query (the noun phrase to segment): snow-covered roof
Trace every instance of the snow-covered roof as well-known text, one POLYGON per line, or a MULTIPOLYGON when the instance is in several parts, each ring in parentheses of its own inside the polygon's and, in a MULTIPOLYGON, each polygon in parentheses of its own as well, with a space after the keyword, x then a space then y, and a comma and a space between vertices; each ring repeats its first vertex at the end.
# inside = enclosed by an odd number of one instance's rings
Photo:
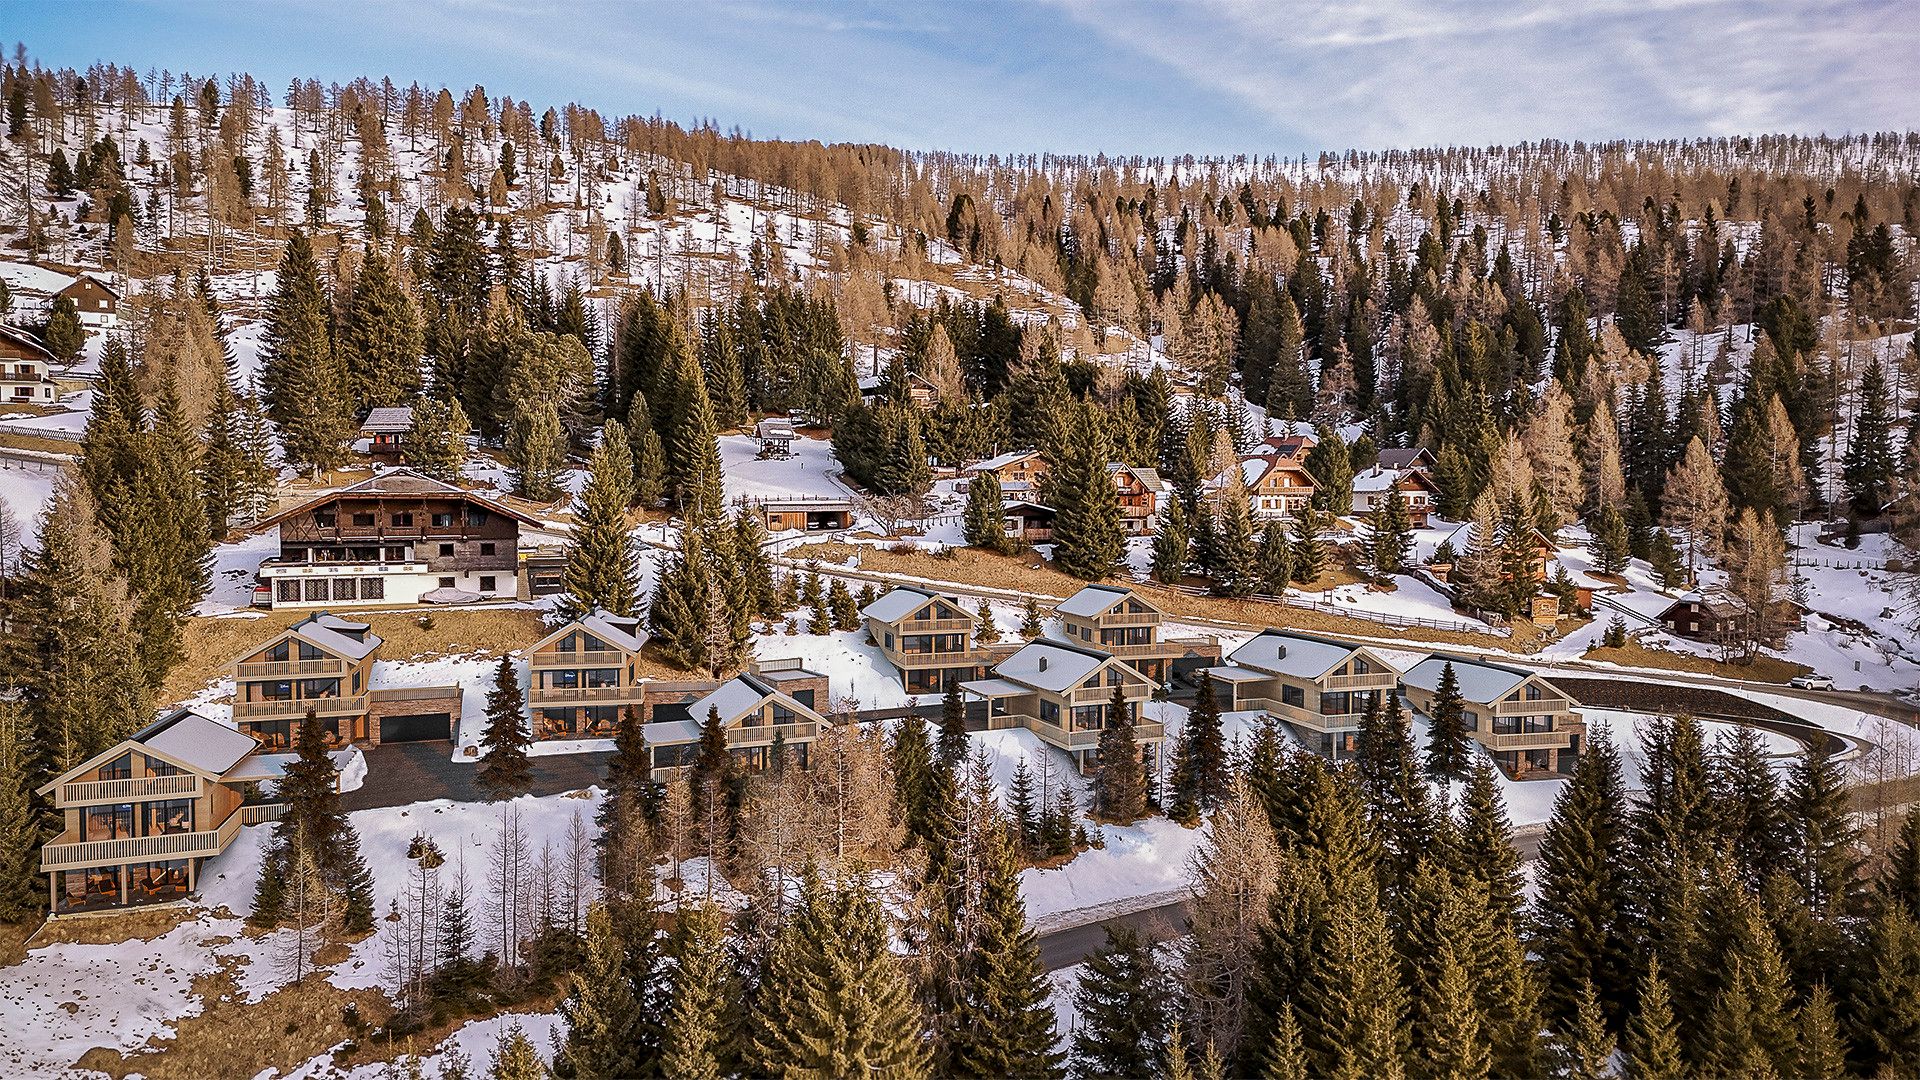
POLYGON ((935 594, 908 587, 896 587, 861 610, 860 614, 864 617, 887 623, 897 622, 916 612, 927 603, 937 598, 935 594))
POLYGON ((699 738, 701 725, 690 719, 649 722, 642 726, 645 743, 651 747, 670 745, 684 745, 695 741, 699 738))
MULTIPOLYGON (((221 780, 231 783, 272 781, 284 776, 286 769, 300 757, 297 753, 256 753, 248 755, 222 775, 221 780)), ((351 748, 328 752, 328 756, 337 773, 343 773, 357 751, 351 748)))
POLYGON ((1056 692, 1067 690, 1079 684, 1111 657, 1107 654, 1049 641, 1034 641, 1026 645, 999 663, 994 669, 994 676, 1030 688, 1056 692))
POLYGON ((1270 677, 1269 673, 1251 668, 1231 665, 1219 665, 1202 669, 1205 674, 1218 681, 1235 683, 1257 681, 1270 677))
POLYGON ((1057 605, 1054 610, 1059 614, 1083 618, 1089 618, 1103 614, 1132 594, 1132 590, 1124 587, 1100 584, 1089 584, 1057 605))
POLYGON ((1404 475, 1401 470, 1376 466, 1353 477, 1352 490, 1356 493, 1372 493, 1388 491, 1397 485, 1404 475))
POLYGON ((795 431, 789 419, 782 417, 770 417, 759 421, 756 425, 756 436, 761 439, 776 438, 783 438, 790 439, 795 437, 795 431))
POLYGON ((775 690, 751 676, 742 674, 729 680, 688 706, 689 717, 697 723, 703 723, 711 710, 717 710, 722 725, 730 725, 758 707, 775 690))
POLYGON ((18 347, 36 355, 43 362, 51 364, 56 362, 53 355, 42 342, 26 331, 0 323, 0 337, 18 347))
POLYGON ((412 426, 413 411, 411 407, 399 406, 397 407, 379 407, 371 409, 360 427, 360 431, 372 433, 396 433, 408 431, 412 426))
POLYGON ((181 710, 154 723, 135 735, 132 740, 173 760, 209 775, 219 776, 259 747, 255 738, 232 727, 188 710, 181 710))
POLYGON ((1004 453, 975 464, 970 471, 975 473, 993 471, 997 471, 1001 468, 1027 458, 1035 456, 1038 452, 1034 450, 1021 450, 1004 453))
POLYGON ((352 485, 318 495, 296 505, 266 516, 255 523, 255 528, 263 528, 345 496, 356 495, 386 495, 409 496, 444 495, 460 498, 525 525, 540 526, 542 522, 495 500, 426 475, 410 468, 402 467, 382 471, 352 485))
POLYGON ((1414 448, 1390 448, 1379 451, 1377 460, 1380 465, 1390 469, 1402 470, 1424 465, 1432 460, 1432 456, 1423 446, 1414 448))
POLYGON ((997 678, 963 681, 960 685, 961 690, 983 698, 992 698, 1024 695, 1033 692, 1031 687, 1005 679, 997 678))
POLYGON ((1265 672, 1308 679, 1317 679, 1342 663, 1356 650, 1355 646, 1299 633, 1269 629, 1244 643, 1228 657, 1231 663, 1265 672))
POLYGON ((580 626, 609 644, 629 652, 638 652, 645 644, 645 634, 638 618, 619 616, 603 609, 597 609, 577 620, 580 626))
POLYGON ((290 626, 287 631, 339 657, 357 660, 369 655, 383 643, 383 639, 369 632, 369 624, 355 622, 322 611, 290 626))
POLYGON ((42 266, 12 262, 0 262, 0 280, 4 280, 12 291, 18 293, 54 295, 75 283, 77 278, 42 266))
POLYGON ((1445 665, 1452 663, 1462 700, 1478 704, 1492 704, 1498 702, 1531 677, 1531 673, 1511 667, 1436 653, 1403 674, 1402 681, 1407 686, 1432 692, 1437 690, 1445 665))

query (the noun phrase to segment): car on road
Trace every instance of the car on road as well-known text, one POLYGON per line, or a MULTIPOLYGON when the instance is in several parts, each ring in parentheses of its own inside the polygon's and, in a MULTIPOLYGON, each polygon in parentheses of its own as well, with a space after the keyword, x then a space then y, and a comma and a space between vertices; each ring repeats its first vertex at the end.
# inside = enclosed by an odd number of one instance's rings
POLYGON ((1807 690, 1835 690, 1835 683, 1831 677, 1823 675, 1809 673, 1792 678, 1789 683, 1792 688, 1807 690))

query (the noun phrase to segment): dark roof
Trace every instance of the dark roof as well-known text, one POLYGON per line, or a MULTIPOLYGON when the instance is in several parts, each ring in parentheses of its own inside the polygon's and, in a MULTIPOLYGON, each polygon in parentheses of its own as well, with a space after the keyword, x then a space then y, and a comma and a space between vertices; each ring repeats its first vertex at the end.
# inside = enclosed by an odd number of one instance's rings
POLYGON ((1402 449, 1400 448, 1385 449, 1378 452, 1378 463, 1384 467, 1399 470, 1404 470, 1419 465, 1432 463, 1433 457, 1424 447, 1402 449))
POLYGON ((24 331, 0 322, 0 338, 36 353, 47 363, 53 364, 58 362, 49 349, 35 337, 24 331))
POLYGON ((261 528, 278 523, 344 496, 359 495, 441 495, 462 498, 526 525, 537 527, 543 525, 539 520, 485 496, 430 477, 408 468, 398 468, 384 471, 358 483, 325 493, 256 521, 254 527, 261 528))

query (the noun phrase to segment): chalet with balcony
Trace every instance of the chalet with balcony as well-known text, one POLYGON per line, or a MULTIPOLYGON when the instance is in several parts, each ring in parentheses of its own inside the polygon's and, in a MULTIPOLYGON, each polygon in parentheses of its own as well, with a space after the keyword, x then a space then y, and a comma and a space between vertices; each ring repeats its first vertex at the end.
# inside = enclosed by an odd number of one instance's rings
POLYGON ((1002 511, 1003 533, 1009 538, 1032 544, 1052 542, 1056 513, 1053 508, 1031 500, 1017 499, 1003 502, 1002 511))
POLYGON ((1380 463, 1353 477, 1352 514, 1370 517, 1384 510, 1393 491, 1399 491, 1410 522, 1414 527, 1425 528, 1438 496, 1438 488, 1426 470, 1415 468, 1395 468, 1380 463))
POLYGON ((311 709, 327 730, 330 745, 380 741, 371 724, 370 689, 372 667, 382 641, 367 625, 321 611, 299 621, 231 665, 235 684, 233 715, 237 727, 270 751, 292 748, 300 724, 311 709))
POLYGON ((1353 755, 1364 712, 1398 690, 1400 671, 1369 648, 1296 632, 1268 629, 1230 653, 1227 665, 1209 669, 1224 711, 1258 710, 1269 714, 1288 727, 1302 743, 1336 760, 1353 755))
POLYGON ((1376 458, 1376 463, 1386 469, 1401 471, 1416 470, 1431 473, 1436 466, 1436 459, 1430 451, 1423 447, 1412 448, 1391 448, 1380 450, 1376 458))
POLYGON ((1308 453, 1319 443, 1313 433, 1297 432, 1283 435, 1271 435, 1263 439, 1256 456, 1268 457, 1297 464, 1303 463, 1308 453))
POLYGON ((879 597, 860 612, 870 636, 889 663, 899 670, 908 694, 943 694, 951 683, 982 677, 986 666, 1009 654, 1013 647, 991 648, 977 642, 977 622, 958 599, 908 587, 898 587, 879 597))
MULTIPOLYGON (((1309 506, 1316 488, 1313 479, 1296 459, 1277 456, 1249 456, 1239 460, 1240 480, 1246 488, 1251 515, 1257 520, 1290 520, 1309 506)), ((1219 493, 1234 481, 1232 471, 1225 471, 1205 485, 1208 493, 1219 493)))
POLYGON ((639 660, 646 638, 639 619, 597 610, 556 629, 528 649, 530 705, 535 739, 613 738, 626 709, 643 705, 646 692, 639 674, 639 660))
POLYGON ((402 458, 407 437, 413 422, 413 410, 409 407, 395 407, 378 407, 370 410, 360 426, 360 434, 369 440, 369 454, 375 462, 397 466, 402 458))
POLYGON ((1451 663, 1464 705, 1466 725, 1473 739, 1481 744, 1507 775, 1518 780, 1570 775, 1578 764, 1587 724, 1573 711, 1577 704, 1564 692, 1538 674, 1500 664, 1437 653, 1411 668, 1403 678, 1406 696, 1416 710, 1429 717, 1446 664, 1451 663))
POLYGON ((538 526, 540 522, 505 505, 403 467, 386 471, 359 483, 314 498, 265 519, 259 526, 279 526, 280 552, 258 571, 272 608, 464 602, 490 598, 512 599, 518 597, 518 545, 521 526, 538 526))
POLYGON ((803 667, 798 660, 781 660, 758 666, 682 703, 656 705, 643 731, 654 769, 678 769, 690 766, 698 755, 702 727, 711 715, 717 715, 726 736, 729 752, 750 772, 770 767, 782 751, 792 749, 795 763, 806 768, 811 747, 830 723, 819 710, 827 707, 827 676, 803 667))
MULTIPOLYGON (((1130 536, 1154 533, 1161 501, 1168 486, 1154 469, 1114 461, 1106 467, 1113 479, 1124 525, 1130 536)), ((978 462, 968 470, 969 475, 994 474, 1000 485, 1003 497, 1010 506, 1017 504, 1046 510, 1041 504, 1027 501, 1040 498, 1051 471, 1050 461, 1040 451, 1016 451, 978 462)), ((1044 542, 1029 534, 1009 532, 1035 542, 1044 542)))
POLYGON ((52 353, 28 332, 0 323, 0 402, 23 404, 52 405, 58 400, 58 391, 51 372, 56 360, 52 353))
POLYGON ((977 463, 966 471, 969 475, 976 476, 985 473, 992 473, 1000 484, 1003 497, 1035 495, 1050 475, 1051 467, 1047 457, 1036 449, 1004 453, 977 463))
POLYGON ((1127 586, 1091 584, 1060 603, 1053 611, 1060 618, 1062 634, 1077 646, 1094 648, 1125 661, 1128 665, 1156 683, 1165 684, 1171 680, 1176 662, 1189 661, 1188 667, 1220 662, 1221 650, 1217 637, 1208 636, 1161 637, 1161 626, 1166 615, 1156 606, 1127 586))
POLYGON ((1164 725, 1141 717, 1140 706, 1151 699, 1156 683, 1126 662, 1104 651, 1050 640, 1037 640, 1024 645, 993 667, 991 677, 962 682, 963 692, 987 703, 989 729, 1024 727, 1043 741, 1070 754, 1083 773, 1093 764, 1115 690, 1119 688, 1147 769, 1155 767, 1164 737, 1164 725))
POLYGON ((282 807, 254 799, 261 781, 277 776, 282 769, 259 754, 257 742, 243 731, 182 709, 152 723, 119 744, 61 774, 39 790, 62 816, 63 830, 41 847, 41 869, 48 877, 52 912, 56 915, 183 900, 195 892, 205 861, 225 851, 243 825, 275 819, 282 807))

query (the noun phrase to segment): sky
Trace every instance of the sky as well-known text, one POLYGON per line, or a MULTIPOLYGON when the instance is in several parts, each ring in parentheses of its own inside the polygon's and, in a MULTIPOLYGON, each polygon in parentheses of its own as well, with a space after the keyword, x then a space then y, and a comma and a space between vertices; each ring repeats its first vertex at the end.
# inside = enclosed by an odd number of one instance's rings
POLYGON ((541 106, 576 101, 612 115, 657 113, 684 123, 705 117, 754 135, 993 153, 1293 155, 1323 150, 1776 132, 1831 133, 1920 128, 1920 24, 1910 0, 1174 0, 976 0, 972 3, 732 0, 558 4, 488 0, 293 0, 276 4, 133 0, 88 3, 0 0, 0 32, 47 65, 83 67, 96 60, 206 74, 247 70, 279 89, 293 76, 343 82, 360 75, 509 95, 541 106))

